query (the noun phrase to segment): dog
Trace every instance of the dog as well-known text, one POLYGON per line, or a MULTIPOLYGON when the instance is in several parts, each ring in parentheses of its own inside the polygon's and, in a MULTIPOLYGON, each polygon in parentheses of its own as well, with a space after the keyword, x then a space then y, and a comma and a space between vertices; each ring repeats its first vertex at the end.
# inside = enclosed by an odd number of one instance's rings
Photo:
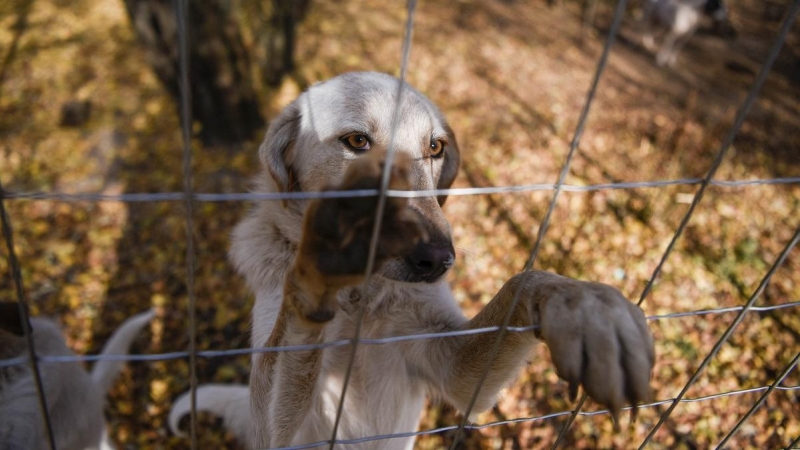
MULTIPOLYGON (((444 276, 456 261, 450 228, 441 208, 448 196, 422 195, 411 198, 391 197, 387 199, 377 244, 375 270, 368 279, 365 274, 378 197, 260 201, 233 231, 230 258, 255 295, 251 341, 254 349, 315 344, 353 338, 357 318, 362 317, 361 338, 374 338, 477 329, 501 325, 508 314, 514 327, 537 326, 536 332, 506 332, 474 404, 475 413, 492 407, 500 390, 513 380, 538 338, 549 345, 557 371, 569 384, 573 400, 581 384, 591 397, 617 412, 626 402, 635 405, 650 398, 649 379, 655 359, 653 341, 642 311, 611 286, 574 280, 547 272, 531 271, 513 276, 479 314, 469 321, 457 305, 444 276)), ((399 80, 388 75, 371 72, 347 73, 315 85, 286 107, 270 126, 258 152, 263 168, 255 183, 259 192, 307 192, 378 188, 392 136, 396 153, 389 184, 391 190, 428 191, 450 188, 458 172, 460 153, 454 133, 437 107, 421 93, 404 84, 393 135, 399 80)), ((492 353, 498 334, 491 332, 450 337, 357 346, 337 438, 346 439, 415 431, 427 396, 442 399, 465 411, 492 353)), ((197 408, 221 415, 234 434, 255 449, 330 441, 352 347, 341 346, 320 350, 256 353, 252 356, 249 386, 200 385, 197 408)), ((414 436, 346 445, 358 449, 411 449, 414 436)), ((187 393, 174 404, 168 423, 178 433, 178 421, 189 410, 187 393)))
MULTIPOLYGON (((63 450, 108 449, 111 445, 106 435, 104 412, 104 398, 123 366, 123 361, 97 361, 89 374, 78 361, 68 362, 39 362, 39 370, 56 448, 63 450)), ((28 362, 0 368, 0 450, 46 450, 50 448, 48 438, 40 408, 35 380, 28 362)), ((0 302, 0 360, 28 356, 27 343, 16 303, 0 302)), ((57 323, 43 318, 31 318, 29 324, 37 356, 75 356, 67 346, 57 323)), ((152 319, 154 312, 148 311, 129 318, 116 330, 102 349, 101 355, 116 355, 127 354, 132 341, 152 319)))
POLYGON ((721 34, 729 34, 732 30, 728 24, 728 11, 723 0, 646 0, 642 22, 646 30, 643 39, 644 47, 651 51, 657 51, 656 61, 659 66, 673 66, 676 62, 678 53, 695 33, 704 18, 709 18, 721 34), (656 45, 653 30, 658 30, 665 36, 659 50, 656 45))

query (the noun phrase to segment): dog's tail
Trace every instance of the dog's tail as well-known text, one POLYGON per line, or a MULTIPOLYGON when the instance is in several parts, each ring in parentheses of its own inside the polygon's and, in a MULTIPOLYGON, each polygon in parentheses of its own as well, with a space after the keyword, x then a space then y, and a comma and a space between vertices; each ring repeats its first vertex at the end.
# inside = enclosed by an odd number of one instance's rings
MULTIPOLYGON (((239 442, 244 444, 249 442, 251 428, 249 387, 244 385, 205 384, 197 387, 197 410, 209 412, 219 416, 223 419, 224 426, 236 437, 239 442)), ((185 415, 189 414, 191 406, 190 392, 186 392, 177 399, 171 408, 168 421, 169 426, 174 435, 186 436, 179 428, 179 422, 185 415)))
MULTIPOLYGON (((128 319, 114 332, 101 351, 101 356, 110 356, 114 355, 118 356, 127 355, 132 342, 146 325, 150 322, 154 315, 154 311, 150 310, 134 316, 128 319)), ((114 381, 119 374, 126 361, 122 358, 115 360, 101 360, 96 362, 93 367, 91 372, 91 376, 96 385, 101 388, 101 392, 107 392, 112 386, 114 381)))

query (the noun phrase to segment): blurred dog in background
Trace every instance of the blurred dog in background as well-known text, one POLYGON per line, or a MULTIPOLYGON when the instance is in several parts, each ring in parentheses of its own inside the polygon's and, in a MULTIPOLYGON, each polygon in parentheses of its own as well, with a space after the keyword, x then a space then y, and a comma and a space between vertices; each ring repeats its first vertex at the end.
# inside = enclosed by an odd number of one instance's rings
MULTIPOLYGON (((111 448, 107 440, 103 407, 105 395, 124 365, 124 361, 97 361, 89 374, 78 361, 65 362, 40 362, 39 366, 46 403, 56 447, 60 450, 104 449, 111 448)), ((0 368, 0 450, 45 450, 50 448, 40 408, 35 380, 29 364, 25 362, 0 368)), ((0 360, 23 357, 28 354, 23 324, 20 319, 16 303, 0 302, 0 360)), ((67 346, 61 331, 55 322, 42 318, 32 318, 29 323, 37 356, 75 356, 67 346)), ((102 349, 101 355, 114 355, 127 354, 132 341, 151 320, 155 313, 148 311, 127 319, 114 333, 102 349)))
POLYGON ((727 8, 723 0, 645 0, 642 22, 645 32, 643 40, 644 46, 650 51, 657 51, 656 60, 659 66, 672 66, 676 63, 678 53, 695 33, 704 20, 710 20, 717 34, 730 38, 736 34, 729 22, 727 8), (655 34, 664 35, 660 47, 656 44, 655 34))

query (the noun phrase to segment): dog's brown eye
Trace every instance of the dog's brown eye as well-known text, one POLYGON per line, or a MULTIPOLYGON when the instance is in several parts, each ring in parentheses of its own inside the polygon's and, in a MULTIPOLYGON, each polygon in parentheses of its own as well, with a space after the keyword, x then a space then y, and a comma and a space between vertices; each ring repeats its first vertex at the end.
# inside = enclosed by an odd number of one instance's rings
POLYGON ((430 151, 431 157, 437 158, 442 156, 445 145, 444 141, 436 139, 438 140, 432 140, 430 146, 430 151))
POLYGON ((352 133, 341 138, 341 141, 346 145, 352 150, 357 151, 365 151, 370 148, 370 144, 369 140, 366 135, 358 133, 352 133))

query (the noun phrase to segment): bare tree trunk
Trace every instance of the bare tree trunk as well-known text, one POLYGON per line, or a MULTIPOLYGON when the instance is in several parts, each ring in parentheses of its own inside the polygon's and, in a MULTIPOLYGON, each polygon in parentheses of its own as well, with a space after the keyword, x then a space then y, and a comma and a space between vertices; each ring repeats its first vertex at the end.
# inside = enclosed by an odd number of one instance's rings
MULTIPOLYGON (((262 11, 261 18, 269 18, 263 22, 263 28, 259 33, 258 39, 261 47, 265 50, 266 56, 262 63, 262 74, 264 82, 270 86, 278 86, 285 75, 290 73, 295 69, 294 52, 296 37, 296 25, 304 18, 311 0, 272 0, 269 5, 271 11, 262 11)), ((268 3, 264 0, 261 4, 262 8, 268 3)))
MULTIPOLYGON (((193 119, 201 124, 200 138, 205 145, 223 145, 240 143, 252 137, 264 124, 251 75, 251 64, 237 23, 232 16, 230 0, 189 0, 188 32, 192 109, 193 119)), ((173 0, 123 0, 139 39, 146 49, 148 61, 173 98, 179 100, 179 73, 178 30, 173 0)))

